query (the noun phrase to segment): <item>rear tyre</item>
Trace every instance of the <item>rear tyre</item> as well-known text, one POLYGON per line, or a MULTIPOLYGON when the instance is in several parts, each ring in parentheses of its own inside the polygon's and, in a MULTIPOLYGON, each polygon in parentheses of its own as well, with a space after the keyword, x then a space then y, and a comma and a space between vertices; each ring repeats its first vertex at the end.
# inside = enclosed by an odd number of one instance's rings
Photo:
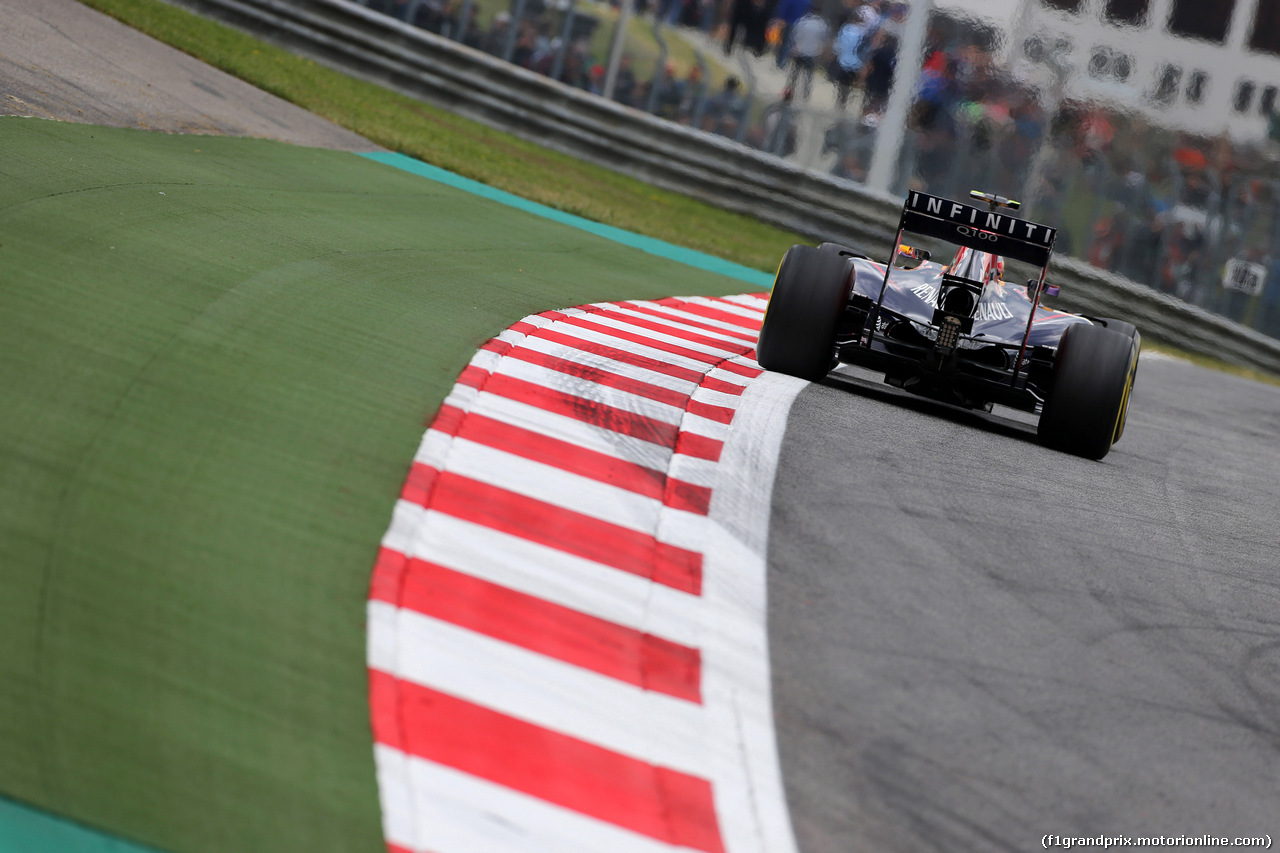
POLYGON ((1120 331, 1082 323, 1068 327, 1059 344, 1053 370, 1053 383, 1039 421, 1038 434, 1042 443, 1055 449, 1096 460, 1102 459, 1123 432, 1129 397, 1137 367, 1139 340, 1120 331))
POLYGON ((1127 322, 1110 318, 1090 317, 1089 319, 1096 324, 1100 324, 1109 330, 1119 332, 1135 339, 1140 339, 1140 336, 1135 326, 1127 322))
POLYGON ((821 379, 832 367, 838 322, 848 299, 852 280, 852 265, 840 254, 797 244, 787 251, 779 268, 765 314, 757 346, 757 361, 765 369, 809 380, 821 379))
MULTIPOLYGON (((1093 318, 1098 322, 1102 323, 1109 330, 1118 332, 1129 336, 1136 342, 1140 359, 1141 343, 1140 333, 1133 324, 1123 321, 1110 318, 1093 318)), ((1119 430, 1113 440, 1113 444, 1120 439, 1123 433, 1125 419, 1122 413, 1119 430)), ((1131 386, 1136 383, 1136 373, 1137 367, 1135 363, 1134 374, 1130 382, 1131 386)))

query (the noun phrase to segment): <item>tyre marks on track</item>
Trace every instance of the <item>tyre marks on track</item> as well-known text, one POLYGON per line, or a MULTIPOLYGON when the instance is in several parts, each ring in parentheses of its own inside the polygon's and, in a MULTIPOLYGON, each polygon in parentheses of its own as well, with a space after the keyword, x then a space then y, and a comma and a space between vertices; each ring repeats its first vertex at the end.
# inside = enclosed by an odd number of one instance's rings
POLYGON ((598 304, 530 316, 484 346, 465 370, 421 442, 375 566, 369 602, 370 696, 385 836, 393 853, 471 851, 793 851, 773 737, 764 615, 764 549, 771 481, 790 402, 803 383, 762 373, 752 358, 765 301, 763 295, 598 304))

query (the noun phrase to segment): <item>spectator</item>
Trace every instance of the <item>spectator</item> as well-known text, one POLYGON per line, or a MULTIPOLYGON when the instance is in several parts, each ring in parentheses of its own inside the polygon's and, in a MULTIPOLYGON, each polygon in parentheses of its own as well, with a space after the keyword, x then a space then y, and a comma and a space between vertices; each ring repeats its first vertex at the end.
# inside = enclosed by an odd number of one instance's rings
POLYGON ((482 48, 485 52, 501 57, 505 49, 505 45, 510 26, 511 15, 504 11, 495 15, 489 30, 482 40, 482 48))
POLYGON ((677 78, 674 63, 666 62, 660 79, 654 81, 654 85, 658 87, 656 103, 651 104, 655 114, 671 120, 675 120, 684 96, 685 82, 677 78))
POLYGON ((731 54, 733 45, 741 31, 744 46, 758 57, 763 53, 766 45, 766 29, 768 21, 768 9, 765 0, 732 0, 732 8, 724 48, 726 56, 731 54))
POLYGON ((717 11, 717 5, 716 0, 686 0, 683 12, 679 22, 685 26, 701 28, 704 32, 710 33, 712 26, 716 23, 717 11))
POLYGON ((614 100, 624 105, 633 107, 637 105, 637 82, 632 66, 632 57, 628 54, 624 54, 620 61, 616 75, 613 96, 614 100))
POLYGON ((869 50, 871 37, 879 17, 869 5, 863 5, 849 18, 844 21, 837 33, 833 46, 834 57, 831 69, 833 79, 838 89, 837 104, 840 109, 845 109, 851 87, 860 80, 869 50))
POLYGON ((655 18, 668 26, 674 26, 678 22, 682 15, 686 4, 686 0, 661 0, 655 18))
POLYGON ((923 65, 913 111, 913 124, 924 131, 933 131, 941 123, 949 121, 949 112, 954 99, 954 77, 953 68, 947 55, 941 51, 935 51, 923 65))
POLYGON ((703 77, 703 72, 701 66, 695 64, 690 69, 681 89, 681 99, 677 109, 676 120, 683 124, 690 124, 692 117, 696 114, 699 103, 705 100, 707 96, 707 84, 703 77))
POLYGON ((1124 235, 1114 215, 1102 217, 1095 223, 1093 240, 1089 248, 1087 260, 1092 265, 1098 268, 1108 270, 1115 270, 1124 241, 1124 235))
POLYGON ((578 88, 590 90, 592 84, 589 72, 590 59, 585 43, 575 42, 567 50, 559 79, 565 84, 578 88))
POLYGON ((897 38, 881 30, 872 37, 872 46, 868 60, 864 88, 868 109, 879 114, 887 101, 893 82, 897 58, 898 43, 897 38))
MULTIPOLYGON (((545 28, 539 27, 536 35, 532 44, 531 52, 522 64, 531 70, 543 75, 551 75, 556 56, 560 49, 562 42, 558 36, 552 39, 545 38, 545 28)), ((566 50, 566 59, 572 47, 570 45, 566 50)), ((562 72, 561 79, 564 80, 562 72)))
POLYGON ((736 135, 746 110, 747 104, 740 91, 740 81, 734 76, 727 79, 721 92, 708 99, 703 119, 703 129, 723 136, 732 137, 736 135))
POLYGON ((588 76, 589 80, 588 89, 593 95, 602 95, 603 89, 606 73, 605 66, 599 63, 595 63, 590 66, 588 76))
POLYGON ((781 69, 785 67, 792 47, 793 37, 793 30, 797 22, 811 11, 811 0, 777 0, 773 13, 774 23, 780 26, 782 34, 776 53, 776 66, 781 69))
POLYGON ((474 3, 466 6, 467 16, 464 21, 459 14, 457 28, 451 32, 450 37, 460 40, 468 46, 477 49, 483 49, 484 33, 478 25, 478 10, 474 3))
POLYGON ((826 53, 831 32, 824 18, 811 9, 793 26, 790 57, 791 65, 786 85, 789 90, 796 91, 797 84, 801 85, 800 92, 802 100, 807 101, 811 93, 813 73, 818 60, 826 53))
POLYGON ((513 53, 508 60, 522 68, 530 68, 534 57, 539 48, 540 35, 538 27, 534 22, 526 18, 519 22, 513 53))

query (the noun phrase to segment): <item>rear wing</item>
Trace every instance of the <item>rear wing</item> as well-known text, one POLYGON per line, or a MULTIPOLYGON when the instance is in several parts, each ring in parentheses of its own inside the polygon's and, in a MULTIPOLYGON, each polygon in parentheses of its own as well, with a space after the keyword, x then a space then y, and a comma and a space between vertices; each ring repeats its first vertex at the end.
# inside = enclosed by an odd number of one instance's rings
MULTIPOLYGON (((981 192, 971 192, 970 196, 988 202, 989 210, 911 190, 904 204, 893 251, 898 252, 905 231, 936 238, 976 250, 1022 261, 1040 267, 1039 277, 1027 283, 1033 303, 1010 380, 1010 387, 1017 387, 1033 321, 1045 286, 1045 278, 1058 230, 996 211, 1000 206, 1012 210, 1021 207, 1018 202, 981 192)), ((893 264, 892 254, 886 265, 878 299, 864 326, 860 343, 865 348, 870 348, 877 332, 879 317, 893 264)), ((959 316, 940 310, 935 312, 935 324, 940 313, 954 324, 959 316)), ((943 340, 939 326, 939 343, 943 340)))
POLYGON ((1017 218, 1003 212, 996 212, 911 190, 904 204, 900 226, 901 230, 936 238, 976 250, 1019 260, 1042 268, 1048 265, 1058 229, 1017 218))

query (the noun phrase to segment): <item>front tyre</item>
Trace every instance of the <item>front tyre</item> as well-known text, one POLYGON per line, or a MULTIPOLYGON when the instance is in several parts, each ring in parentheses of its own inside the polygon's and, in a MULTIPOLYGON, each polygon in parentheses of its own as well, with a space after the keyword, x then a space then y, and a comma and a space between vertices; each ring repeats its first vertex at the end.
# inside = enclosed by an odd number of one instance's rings
POLYGON ((797 245, 788 250, 779 268, 765 314, 757 347, 757 361, 765 369, 810 380, 821 379, 832 366, 838 323, 850 293, 853 266, 838 253, 797 245))
POLYGON ((1087 324, 1078 324, 1068 327, 1059 344, 1053 368, 1053 383, 1039 420, 1038 435, 1044 445, 1066 452, 1096 460, 1103 459, 1123 432, 1129 397, 1138 364, 1139 339, 1124 332, 1087 324))

